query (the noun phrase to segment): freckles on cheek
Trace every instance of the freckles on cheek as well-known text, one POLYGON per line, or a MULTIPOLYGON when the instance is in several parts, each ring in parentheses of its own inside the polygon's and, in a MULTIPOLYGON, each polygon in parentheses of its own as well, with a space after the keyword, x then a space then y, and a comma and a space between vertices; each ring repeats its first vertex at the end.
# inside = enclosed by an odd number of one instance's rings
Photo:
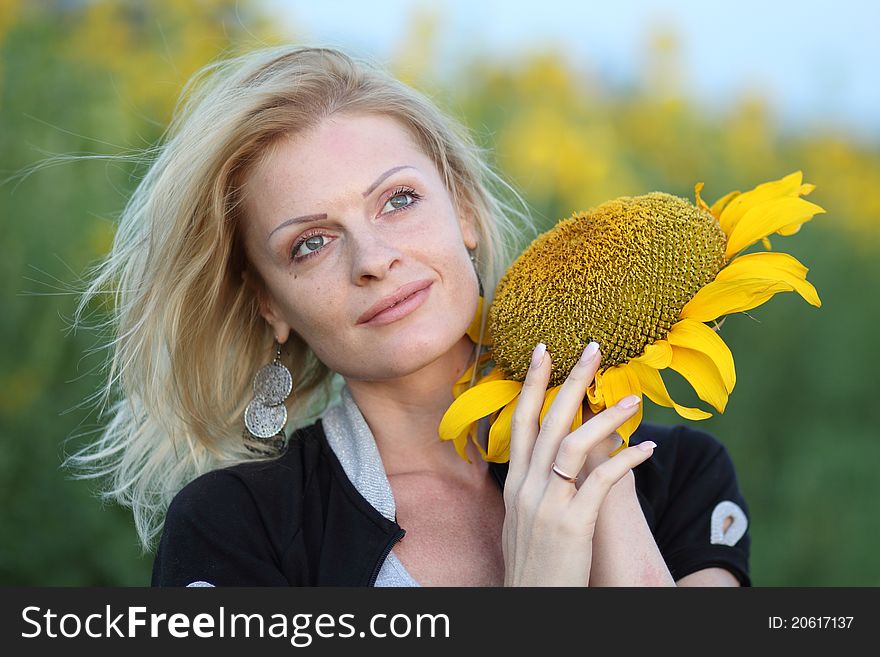
POLYGON ((308 332, 317 333, 322 336, 335 333, 347 323, 348 319, 345 314, 345 304, 333 291, 332 287, 310 286, 300 289, 292 300, 291 315, 297 324, 305 328, 308 332))

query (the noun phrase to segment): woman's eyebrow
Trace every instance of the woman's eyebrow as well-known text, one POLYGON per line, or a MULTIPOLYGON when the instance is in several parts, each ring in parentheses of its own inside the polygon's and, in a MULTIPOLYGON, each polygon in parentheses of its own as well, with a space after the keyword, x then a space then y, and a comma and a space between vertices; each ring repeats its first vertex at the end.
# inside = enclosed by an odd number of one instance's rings
POLYGON ((383 181, 389 176, 398 171, 407 168, 411 168, 415 169, 415 167, 408 165, 399 165, 401 166, 394 167, 379 176, 379 177, 366 191, 362 193, 363 197, 365 198, 371 194, 379 184, 383 181))
MULTIPOLYGON (((271 231, 267 238, 268 242, 271 238, 278 230, 293 224, 306 223, 312 221, 326 219, 327 217, 326 213, 305 215, 288 219, 284 221, 271 231)), ((400 170, 408 168, 416 169, 416 167, 409 165, 399 165, 388 170, 379 176, 375 182, 365 191, 361 194, 364 198, 368 197, 386 178, 400 170)))

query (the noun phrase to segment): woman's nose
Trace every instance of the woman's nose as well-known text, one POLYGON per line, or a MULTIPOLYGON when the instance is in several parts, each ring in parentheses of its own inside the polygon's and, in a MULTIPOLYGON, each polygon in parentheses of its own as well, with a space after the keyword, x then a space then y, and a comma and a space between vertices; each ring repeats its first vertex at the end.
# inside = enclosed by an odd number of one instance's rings
POLYGON ((373 231, 367 231, 354 237, 353 260, 352 270, 353 280, 356 284, 362 284, 371 279, 381 279, 385 277, 388 271, 400 261, 402 254, 400 250, 390 242, 389 236, 373 231))

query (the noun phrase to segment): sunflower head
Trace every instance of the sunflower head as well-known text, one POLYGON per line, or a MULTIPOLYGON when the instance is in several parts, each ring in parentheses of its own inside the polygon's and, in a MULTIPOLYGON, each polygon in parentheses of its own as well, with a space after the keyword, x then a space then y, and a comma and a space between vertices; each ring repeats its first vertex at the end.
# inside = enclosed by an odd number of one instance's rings
POLYGON ((643 353, 647 345, 665 337, 680 315, 682 309, 701 287, 712 281, 725 264, 726 236, 712 213, 679 197, 658 191, 640 196, 618 198, 567 218, 532 242, 507 271, 499 283, 488 315, 494 340, 494 359, 510 380, 524 381, 533 347, 542 340, 554 359, 550 385, 558 385, 564 381, 588 342, 596 341, 602 350, 601 369, 627 362, 643 353))
MULTIPOLYGON (((701 399, 722 414, 737 380, 732 354, 718 333, 707 325, 729 314, 751 310, 780 292, 793 291, 816 308, 822 304, 814 287, 805 279, 808 269, 790 255, 771 251, 770 235, 790 236, 824 209, 801 198, 814 190, 799 171, 744 192, 732 191, 710 206, 699 197, 703 184, 695 184, 695 203, 661 192, 612 200, 588 211, 573 214, 533 241, 500 279, 488 313, 491 352, 483 355, 453 386, 454 401, 442 418, 438 432, 442 440, 453 440, 461 457, 468 438, 474 441, 484 459, 501 462, 508 460, 511 421, 534 346, 543 341, 552 355, 553 370, 540 415, 541 421, 588 341, 597 341, 602 351, 602 363, 585 393, 591 412, 596 413, 633 393, 676 411, 683 418, 698 421, 712 416, 709 412, 673 401, 660 373, 669 368, 682 376, 701 399), (476 441, 476 420, 491 417, 487 449, 476 441), (471 388, 467 378, 491 359, 495 366, 471 388), (742 251, 761 240, 766 250, 741 256, 742 251)), ((623 450, 642 419, 642 406, 617 429, 623 450)), ((572 421, 572 431, 583 423, 582 410, 579 406, 572 421)))

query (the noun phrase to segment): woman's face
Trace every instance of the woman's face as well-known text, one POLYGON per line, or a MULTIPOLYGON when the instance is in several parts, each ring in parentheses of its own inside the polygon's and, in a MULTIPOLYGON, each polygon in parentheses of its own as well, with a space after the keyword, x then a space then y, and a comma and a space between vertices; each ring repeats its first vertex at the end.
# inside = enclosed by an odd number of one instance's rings
POLYGON ((301 336, 324 364, 347 378, 363 380, 396 378, 413 372, 442 356, 463 338, 477 308, 478 283, 467 249, 477 246, 474 226, 458 213, 434 163, 419 149, 406 130, 391 117, 370 115, 333 115, 311 130, 279 142, 265 161, 251 171, 244 182, 244 238, 249 265, 261 274, 267 290, 261 295, 261 311, 279 339, 286 341, 291 329, 301 336), (397 308, 397 312, 417 306, 403 317, 381 316, 369 324, 361 321, 364 314, 382 299, 414 283, 430 286, 397 308))

